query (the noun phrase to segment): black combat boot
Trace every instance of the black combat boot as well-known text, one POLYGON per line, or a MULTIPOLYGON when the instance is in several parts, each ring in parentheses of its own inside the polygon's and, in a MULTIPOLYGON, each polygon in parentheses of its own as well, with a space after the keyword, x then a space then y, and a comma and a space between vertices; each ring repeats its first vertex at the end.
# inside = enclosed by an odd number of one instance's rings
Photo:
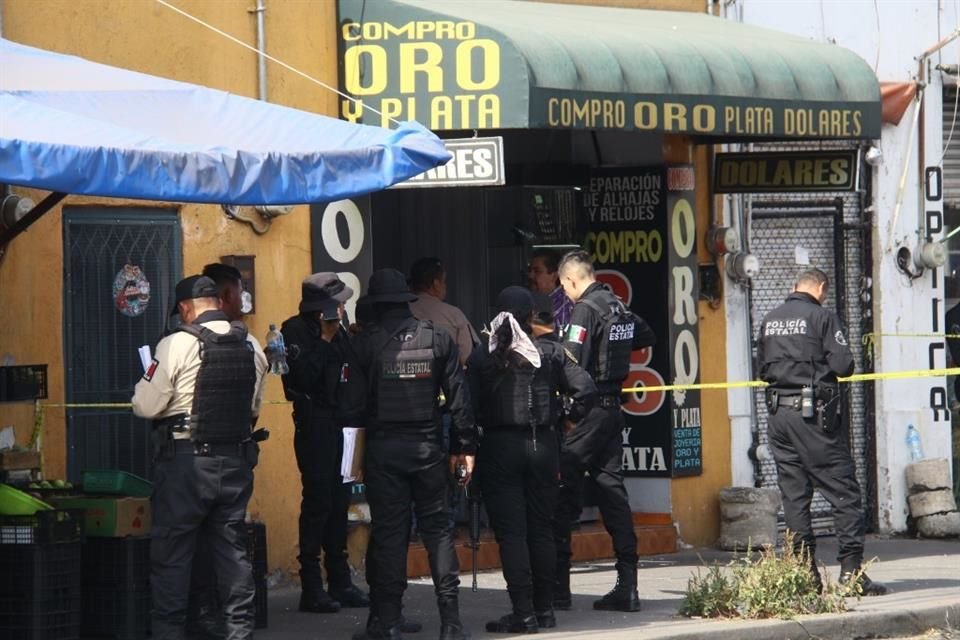
POLYGON ((469 634, 465 631, 459 616, 459 606, 457 597, 438 598, 438 605, 441 621, 441 627, 439 636, 439 640, 468 640, 469 634))
POLYGON ((510 591, 510 597, 513 608, 513 612, 486 624, 486 631, 493 633, 526 634, 537 633, 539 628, 535 615, 530 589, 510 591))
POLYGON ((810 568, 811 577, 817 594, 819 595, 823 593, 823 581, 816 560, 811 557, 810 568))
POLYGON ((841 574, 839 578, 839 583, 846 586, 853 593, 858 593, 864 596, 880 596, 888 593, 887 587, 881 583, 872 580, 859 569, 841 570, 841 574))
POLYGON ((301 595, 299 603, 299 611, 311 613, 336 613, 340 611, 340 603, 335 600, 324 590, 322 575, 318 567, 314 568, 301 564, 300 576, 301 580, 301 595))
POLYGON ((538 627, 541 629, 548 629, 555 628, 557 625, 555 613, 553 609, 546 609, 541 611, 539 610, 535 612, 538 627))
POLYGON ((365 608, 370 606, 370 599, 366 593, 351 583, 344 587, 330 587, 329 594, 333 599, 337 601, 342 608, 365 608))
POLYGON ((388 627, 384 626, 381 619, 374 613, 369 614, 365 630, 353 634, 352 640, 404 640, 398 625, 388 627))
POLYGON ((639 611, 641 607, 637 591, 637 570, 635 565, 618 562, 616 568, 618 576, 614 588, 600 599, 592 603, 595 610, 633 612, 639 611))

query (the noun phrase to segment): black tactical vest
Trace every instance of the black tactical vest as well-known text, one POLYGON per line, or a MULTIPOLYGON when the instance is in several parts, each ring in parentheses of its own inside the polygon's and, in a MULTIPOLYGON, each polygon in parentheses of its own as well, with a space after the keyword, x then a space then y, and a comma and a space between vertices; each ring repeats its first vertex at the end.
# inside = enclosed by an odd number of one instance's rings
MULTIPOLYGON (((483 371, 484 397, 478 399, 476 410, 479 423, 489 427, 512 426, 522 427, 552 425, 556 423, 560 414, 560 401, 555 391, 558 384, 556 362, 551 356, 552 351, 538 344, 537 348, 541 355, 541 368, 535 369, 530 363, 513 354, 509 366, 503 370, 483 371)), ((492 357, 487 363, 493 364, 492 357)))
POLYGON ((256 383, 256 371, 254 349, 247 340, 247 328, 240 322, 233 322, 228 333, 220 334, 200 325, 183 325, 179 329, 196 337, 200 343, 200 356, 201 362, 196 381, 190 423, 191 440, 210 443, 237 443, 249 438, 252 427, 252 404, 256 383))
POLYGON ((374 372, 377 377, 377 414, 379 423, 429 422, 433 419, 437 401, 436 377, 441 373, 435 370, 436 364, 433 349, 433 326, 421 321, 414 332, 403 330, 390 337, 381 351, 379 361, 379 372, 374 372))
POLYGON ((608 300, 598 302, 588 298, 581 298, 580 301, 592 308, 599 314, 602 326, 602 332, 597 349, 597 355, 592 364, 593 371, 590 372, 595 382, 599 385, 606 382, 621 383, 630 372, 630 360, 635 329, 634 316, 619 299, 605 291, 608 300))

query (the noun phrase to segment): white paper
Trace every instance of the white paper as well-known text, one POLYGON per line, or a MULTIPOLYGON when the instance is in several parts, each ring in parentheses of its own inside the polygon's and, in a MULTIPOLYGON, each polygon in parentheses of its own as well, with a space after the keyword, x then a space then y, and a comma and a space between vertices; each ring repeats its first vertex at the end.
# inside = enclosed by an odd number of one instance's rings
POLYGON ((343 427, 343 433, 344 441, 341 468, 341 474, 343 477, 343 482, 348 483, 357 480, 352 474, 352 463, 354 456, 358 429, 353 427, 343 427))
POLYGON ((809 250, 801 246, 797 245, 795 248, 795 261, 797 265, 809 265, 810 261, 809 250))
POLYGON ((0 429, 0 451, 12 449, 16 444, 14 427, 11 425, 0 429))
POLYGON ((152 361, 152 356, 151 349, 149 345, 142 345, 138 350, 138 352, 143 368, 145 374, 148 371, 151 365, 152 361))

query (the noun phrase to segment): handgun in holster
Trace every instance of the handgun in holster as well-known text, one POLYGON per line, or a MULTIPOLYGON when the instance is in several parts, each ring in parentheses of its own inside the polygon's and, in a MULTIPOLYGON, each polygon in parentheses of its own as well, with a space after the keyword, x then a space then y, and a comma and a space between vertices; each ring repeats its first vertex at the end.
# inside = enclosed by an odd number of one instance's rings
POLYGON ((841 396, 838 389, 821 384, 817 386, 816 397, 816 416, 818 427, 826 432, 831 432, 840 427, 841 417, 841 407, 840 402, 841 396))
POLYGON ((765 393, 765 403, 769 414, 772 415, 776 414, 779 407, 779 390, 767 387, 764 391, 765 393))

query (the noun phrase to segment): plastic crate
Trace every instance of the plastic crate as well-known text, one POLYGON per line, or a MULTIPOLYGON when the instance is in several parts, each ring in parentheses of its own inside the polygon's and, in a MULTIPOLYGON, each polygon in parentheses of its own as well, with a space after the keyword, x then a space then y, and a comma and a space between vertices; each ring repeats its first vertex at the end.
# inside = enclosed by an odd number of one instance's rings
POLYGON ((0 638, 7 640, 71 640, 79 637, 81 601, 81 544, 77 542, 43 545, 0 545, 0 638))
POLYGON ((85 492, 89 493, 141 497, 151 497, 154 486, 147 480, 128 472, 117 470, 89 470, 84 472, 82 484, 85 492))
POLYGON ((0 516, 0 545, 42 545, 69 542, 77 542, 82 540, 84 519, 82 511, 70 510, 49 510, 39 511, 32 515, 22 516, 0 516))
POLYGON ((120 590, 132 591, 149 589, 150 571, 150 537, 103 538, 90 537, 83 544, 83 559, 82 582, 85 589, 89 587, 110 587, 120 590))
POLYGON ((83 590, 80 636, 92 638, 109 638, 117 640, 142 640, 148 635, 151 606, 151 593, 149 589, 126 590, 119 588, 85 586, 83 590))
POLYGON ((258 579, 255 582, 254 615, 255 613, 255 628, 259 629, 268 627, 268 587, 265 579, 262 580, 258 579))
POLYGON ((248 557, 251 563, 253 575, 255 580, 261 580, 265 579, 268 567, 267 562, 267 551, 266 524, 259 522, 252 522, 247 524, 247 541, 248 557))

